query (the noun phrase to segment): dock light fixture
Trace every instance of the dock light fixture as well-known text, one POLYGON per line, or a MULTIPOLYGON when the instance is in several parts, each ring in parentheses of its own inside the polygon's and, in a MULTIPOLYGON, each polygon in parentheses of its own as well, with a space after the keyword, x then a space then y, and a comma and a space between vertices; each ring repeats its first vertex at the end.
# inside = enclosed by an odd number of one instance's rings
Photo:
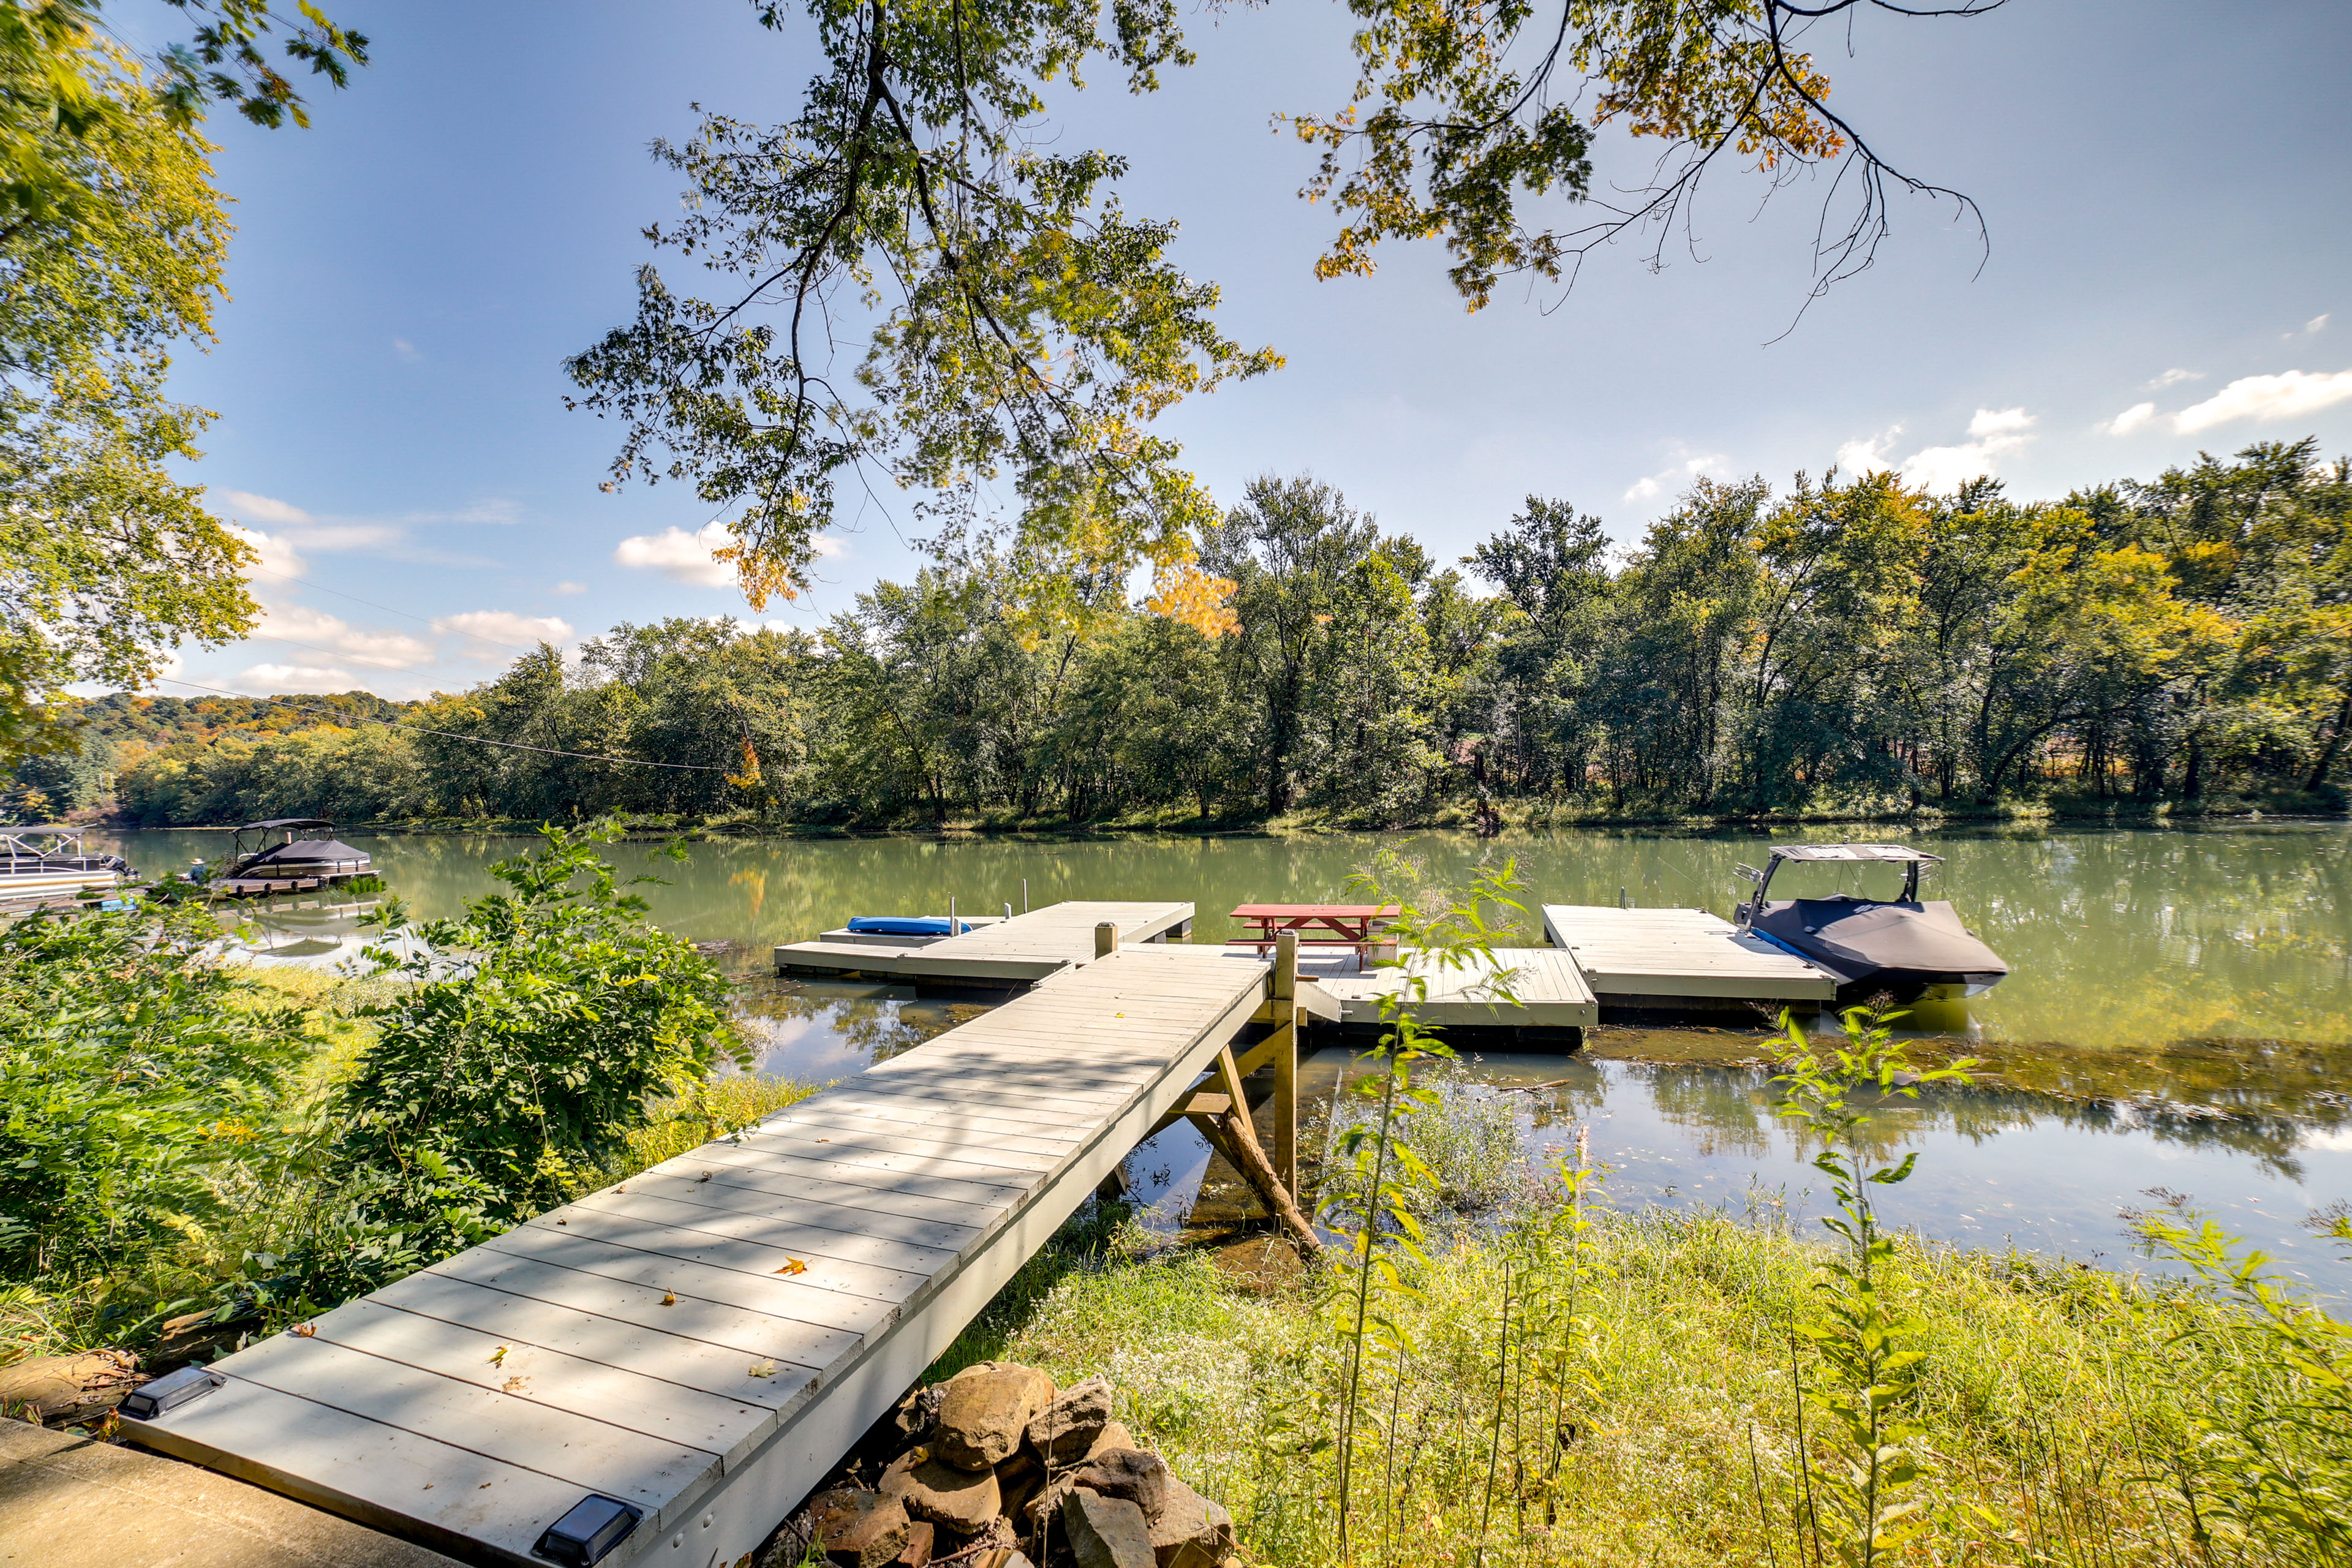
POLYGON ((121 1415, 135 1420, 151 1420, 220 1386, 226 1380, 204 1366, 190 1365, 152 1381, 131 1392, 120 1404, 121 1415))
POLYGON ((591 1493, 544 1531, 533 1549, 534 1554, 569 1568, 589 1568, 612 1552, 633 1531, 642 1516, 639 1510, 621 1500, 591 1493))

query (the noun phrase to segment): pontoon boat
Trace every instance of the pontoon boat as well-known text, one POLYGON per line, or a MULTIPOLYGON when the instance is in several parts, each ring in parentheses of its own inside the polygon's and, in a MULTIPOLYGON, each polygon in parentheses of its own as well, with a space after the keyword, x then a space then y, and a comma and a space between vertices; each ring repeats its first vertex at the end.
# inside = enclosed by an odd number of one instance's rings
POLYGON ((1919 899, 1921 872, 1943 858, 1903 846, 1864 844, 1771 846, 1766 868, 1738 867, 1739 875, 1755 884, 1753 895, 1734 912, 1738 926, 1808 961, 1838 979, 1840 1004, 1857 1003, 1884 992, 1899 1003, 1974 996, 1989 990, 2010 973, 2004 961, 1964 925, 1949 902, 1919 899), (1854 866, 1885 862, 1906 868, 1900 896, 1891 900, 1868 899, 1853 892, 1778 900, 1768 900, 1769 887, 1784 862, 1854 866))

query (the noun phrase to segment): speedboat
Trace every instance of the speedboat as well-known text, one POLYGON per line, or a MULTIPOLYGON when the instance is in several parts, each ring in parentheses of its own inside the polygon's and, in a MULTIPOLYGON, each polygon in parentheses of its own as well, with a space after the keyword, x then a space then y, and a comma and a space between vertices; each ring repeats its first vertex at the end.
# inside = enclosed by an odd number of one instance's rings
POLYGON ((84 829, 62 825, 0 826, 0 902, 76 895, 89 889, 111 889, 131 876, 128 864, 120 855, 87 853, 82 842, 84 829))
POLYGON ((1922 871, 1943 858, 1903 846, 1869 844, 1772 846, 1764 869, 1740 865, 1738 874, 1754 884, 1754 892, 1734 913, 1738 927, 1807 961, 1837 979, 1840 1005, 1858 1003, 1883 993, 1904 1004, 1980 995, 2009 974, 2007 963, 1963 924, 1950 902, 1918 898, 1922 871), (1776 874, 1789 861, 1807 865, 1828 863, 1849 868, 1877 863, 1904 867, 1901 895, 1892 900, 1866 898, 1853 892, 1775 900, 1768 893, 1776 874))
POLYGON ((370 873, 373 860, 367 853, 332 838, 333 821, 316 818, 288 818, 249 823, 236 829, 228 868, 223 875, 229 880, 310 880, 321 883, 340 881, 370 873), (252 848, 247 848, 247 835, 255 836, 252 848), (312 837, 297 836, 323 829, 312 837))

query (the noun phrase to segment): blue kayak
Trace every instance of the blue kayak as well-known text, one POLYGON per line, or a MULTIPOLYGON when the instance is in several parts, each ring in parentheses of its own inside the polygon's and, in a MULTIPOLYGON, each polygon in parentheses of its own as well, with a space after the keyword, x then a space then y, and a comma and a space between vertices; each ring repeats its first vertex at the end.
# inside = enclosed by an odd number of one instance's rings
POLYGON ((956 930, 951 930, 949 919, 942 917, 854 917, 848 921, 847 930, 853 932, 905 936, 945 936, 972 930, 967 921, 954 921, 956 930))

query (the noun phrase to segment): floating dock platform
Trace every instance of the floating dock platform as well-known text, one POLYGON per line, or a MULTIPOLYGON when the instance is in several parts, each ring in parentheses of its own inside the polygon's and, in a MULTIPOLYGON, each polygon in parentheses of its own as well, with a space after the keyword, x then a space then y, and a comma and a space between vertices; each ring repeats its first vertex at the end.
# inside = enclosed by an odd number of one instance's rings
POLYGON ((868 943, 826 939, 780 945, 773 950, 777 968, 906 982, 998 986, 1031 984, 1062 970, 1088 964, 1096 961, 1097 923, 1115 924, 1122 950, 1188 932, 1196 909, 1192 902, 1141 902, 1071 900, 981 925, 969 931, 919 945, 901 945, 886 940, 868 943))
MULTIPOLYGON (((1352 952, 1302 952, 1297 965, 1299 975, 1339 1004, 1339 1022, 1352 1027, 1380 1025, 1380 996, 1399 990, 1407 973, 1421 973, 1427 981, 1427 998, 1415 1011, 1423 1023, 1453 1028, 1528 1028, 1578 1031, 1600 1022, 1600 1003, 1570 953, 1557 947, 1495 949, 1491 963, 1480 959, 1450 970, 1412 960, 1402 975, 1398 968, 1363 968, 1352 952)), ((1264 963, 1252 947, 1235 944, 1223 950, 1230 958, 1264 963)))
MULTIPOLYGON (((619 1500, 640 1516, 605 1567, 725 1568, 751 1553, 1148 1132, 1185 1110, 1198 1075, 1217 1066, 1246 1024, 1296 1022, 1274 966, 1229 962, 1219 948, 1151 944, 1097 958, 957 1029, 726 1138, 631 1177, 214 1364, 219 1385, 152 1418, 121 1423, 132 1439, 482 1564, 534 1568, 541 1533, 593 1493, 619 1500)), ((1089 906, 1118 909, 1147 928, 1190 905, 1089 906)))
POLYGON ((1547 940, 1568 952, 1601 1006, 1671 1009, 1696 1005, 1832 1001, 1837 990, 1837 978, 1785 949, 1700 909, 1543 905, 1542 914, 1547 940))

